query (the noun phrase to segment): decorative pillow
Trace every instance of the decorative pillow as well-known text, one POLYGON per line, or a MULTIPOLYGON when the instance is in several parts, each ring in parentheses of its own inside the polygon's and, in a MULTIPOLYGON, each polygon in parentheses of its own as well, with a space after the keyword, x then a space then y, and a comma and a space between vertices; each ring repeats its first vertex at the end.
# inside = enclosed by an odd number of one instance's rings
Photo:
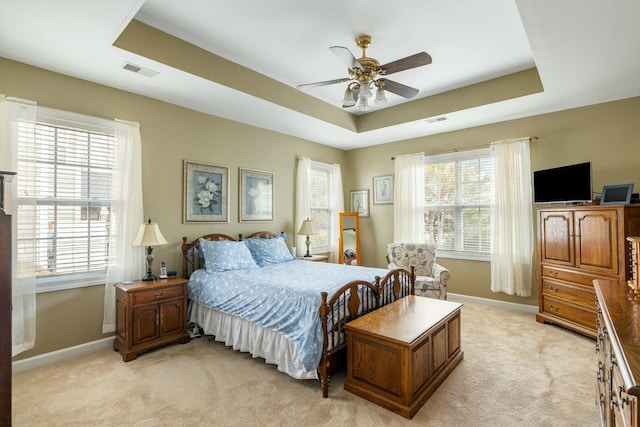
POLYGON ((267 265, 281 263, 291 261, 295 259, 291 254, 283 237, 276 237, 276 238, 268 239, 253 238, 245 240, 246 244, 258 266, 263 267, 267 265))
POLYGON ((204 239, 200 239, 200 246, 205 259, 205 267, 207 272, 218 272, 232 270, 250 269, 258 267, 255 262, 247 246, 243 241, 239 242, 231 241, 209 241, 204 239))

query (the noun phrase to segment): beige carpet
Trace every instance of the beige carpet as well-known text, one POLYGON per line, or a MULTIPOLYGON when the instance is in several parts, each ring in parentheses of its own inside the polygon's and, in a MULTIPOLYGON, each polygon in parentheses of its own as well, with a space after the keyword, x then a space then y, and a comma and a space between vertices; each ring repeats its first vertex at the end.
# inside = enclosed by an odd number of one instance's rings
POLYGON ((417 425, 440 426, 597 426, 598 420, 594 400, 596 359, 593 341, 560 328, 535 322, 534 315, 467 303, 462 311, 462 348, 465 353, 464 359, 413 419, 408 420, 343 390, 344 369, 333 376, 328 399, 321 399, 319 383, 312 380, 295 380, 259 359, 228 349, 206 337, 195 339, 184 345, 172 345, 143 355, 125 364, 117 353, 107 350, 15 375, 13 379, 13 426, 117 426, 322 426, 390 426, 417 425))

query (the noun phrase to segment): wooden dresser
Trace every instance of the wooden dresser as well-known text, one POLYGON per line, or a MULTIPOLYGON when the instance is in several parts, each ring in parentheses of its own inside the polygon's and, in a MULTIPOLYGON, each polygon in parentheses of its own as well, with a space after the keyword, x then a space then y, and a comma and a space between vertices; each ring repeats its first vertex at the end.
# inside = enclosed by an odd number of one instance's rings
POLYGON ((536 317, 537 321, 555 324, 596 339, 596 306, 593 279, 602 279, 625 283, 629 276, 629 247, 624 238, 628 236, 640 235, 640 205, 597 205, 591 206, 557 207, 544 208, 537 210, 538 252, 538 286, 539 312, 536 317))
POLYGON ((603 280, 595 280, 598 309, 596 351, 598 355, 596 399, 598 406, 602 426, 640 426, 640 300, 624 282, 615 282, 603 280))

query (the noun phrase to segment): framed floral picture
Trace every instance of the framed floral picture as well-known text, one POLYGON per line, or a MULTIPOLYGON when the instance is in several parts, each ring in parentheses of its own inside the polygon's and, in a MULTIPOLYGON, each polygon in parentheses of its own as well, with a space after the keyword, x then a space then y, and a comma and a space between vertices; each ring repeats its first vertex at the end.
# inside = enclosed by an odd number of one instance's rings
POLYGON ((229 223, 229 171, 227 167, 204 163, 184 160, 183 165, 183 223, 193 223, 214 222, 229 223))
POLYGON ((357 212, 359 215, 359 217, 369 217, 369 190, 356 190, 350 192, 351 204, 351 212, 357 212))
POLYGON ((239 184, 239 222, 265 222, 274 221, 274 174, 270 172, 240 168, 239 184))
POLYGON ((385 176, 379 176, 373 178, 373 204, 393 204, 393 175, 387 175, 385 176))

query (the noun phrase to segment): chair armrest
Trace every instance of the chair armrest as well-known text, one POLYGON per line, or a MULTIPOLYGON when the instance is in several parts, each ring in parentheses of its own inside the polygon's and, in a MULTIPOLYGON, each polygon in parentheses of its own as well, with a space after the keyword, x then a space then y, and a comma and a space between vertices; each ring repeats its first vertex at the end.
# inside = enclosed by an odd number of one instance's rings
POLYGON ((450 278, 450 274, 449 270, 442 266, 436 263, 434 263, 432 273, 434 278, 438 278, 442 285, 446 287, 447 283, 450 278))

